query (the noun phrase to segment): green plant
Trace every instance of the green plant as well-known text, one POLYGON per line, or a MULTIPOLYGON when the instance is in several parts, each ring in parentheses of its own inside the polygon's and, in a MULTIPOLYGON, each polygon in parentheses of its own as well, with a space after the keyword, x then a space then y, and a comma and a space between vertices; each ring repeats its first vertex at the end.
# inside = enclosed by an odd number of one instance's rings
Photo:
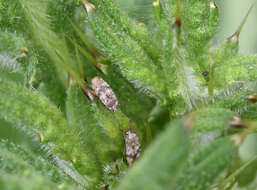
POLYGON ((46 1, 26 0, 0 0, 0 116, 1 132, 5 132, 0 143, 0 189, 115 189, 119 190, 140 189, 152 190, 165 189, 190 190, 221 189, 257 189, 256 177, 257 159, 256 152, 245 160, 239 152, 249 136, 256 138, 257 126, 257 57, 253 55, 238 55, 238 39, 251 8, 235 33, 216 48, 212 47, 212 39, 216 32, 219 23, 218 8, 214 1, 201 0, 197 1, 181 0, 154 0, 152 26, 134 21, 118 8, 113 0, 66 0, 46 1), (94 92, 91 81, 96 75, 106 81, 101 87, 101 94, 94 92), (103 102, 111 99, 106 94, 109 84, 118 99, 108 90, 109 95, 119 104, 116 112, 116 104, 103 102), (131 140, 137 147, 128 147, 131 140), (131 139, 123 139, 132 134, 131 139), (11 136, 12 130, 17 135, 11 136), (129 156, 132 161, 127 161, 129 156))

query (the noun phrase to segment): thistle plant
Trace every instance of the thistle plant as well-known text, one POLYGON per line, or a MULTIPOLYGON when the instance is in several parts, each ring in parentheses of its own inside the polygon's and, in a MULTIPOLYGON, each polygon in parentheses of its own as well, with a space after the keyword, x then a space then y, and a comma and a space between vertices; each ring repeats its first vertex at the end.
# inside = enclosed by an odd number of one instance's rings
POLYGON ((70 0, 66 1, 12 0, 0 0, 0 132, 0 189, 45 189, 103 189, 130 190, 135 189, 156 190, 163 189, 186 190, 226 189, 227 190, 256 189, 257 151, 252 151, 248 157, 241 153, 249 138, 256 140, 257 122, 257 57, 253 55, 242 55, 238 54, 240 33, 253 7, 249 9, 237 30, 222 43, 214 47, 213 39, 218 30, 219 20, 219 5, 213 0, 154 0, 152 4, 151 21, 143 23, 131 18, 111 0, 70 0))

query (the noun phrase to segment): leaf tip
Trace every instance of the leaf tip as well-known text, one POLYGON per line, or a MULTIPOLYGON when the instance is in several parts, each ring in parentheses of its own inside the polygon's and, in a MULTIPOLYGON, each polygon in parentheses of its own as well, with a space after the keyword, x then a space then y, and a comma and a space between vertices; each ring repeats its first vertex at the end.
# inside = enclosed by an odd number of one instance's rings
POLYGON ((228 38, 235 42, 238 43, 239 37, 242 30, 252 10, 254 6, 254 5, 253 3, 247 12, 245 16, 239 26, 235 33, 230 37, 228 38))

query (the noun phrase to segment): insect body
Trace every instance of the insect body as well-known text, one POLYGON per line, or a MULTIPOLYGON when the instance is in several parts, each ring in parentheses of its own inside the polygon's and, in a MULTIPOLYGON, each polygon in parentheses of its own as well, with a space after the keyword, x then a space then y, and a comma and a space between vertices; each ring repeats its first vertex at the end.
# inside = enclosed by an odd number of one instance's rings
POLYGON ((229 123, 230 126, 236 128, 244 128, 244 125, 242 119, 236 116, 233 117, 233 118, 229 123))
POLYGON ((248 94, 247 99, 253 103, 256 103, 257 101, 257 93, 255 93, 253 94, 249 95, 248 94))
POLYGON ((116 96, 111 88, 103 79, 98 77, 94 77, 91 81, 92 85, 92 87, 96 95, 105 106, 110 110, 115 112, 116 111, 119 104, 116 96))
POLYGON ((133 164, 140 155, 141 150, 140 147, 142 145, 140 145, 138 136, 134 133, 128 130, 125 135, 126 152, 126 159, 128 164, 131 165, 133 164))

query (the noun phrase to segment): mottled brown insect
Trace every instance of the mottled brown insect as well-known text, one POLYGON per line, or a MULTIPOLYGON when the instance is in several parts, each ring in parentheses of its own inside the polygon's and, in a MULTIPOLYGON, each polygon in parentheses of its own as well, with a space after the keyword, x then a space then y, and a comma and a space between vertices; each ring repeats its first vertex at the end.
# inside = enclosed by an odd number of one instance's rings
POLYGON ((96 95, 105 106, 110 110, 115 112, 116 111, 119 104, 116 96, 111 88, 103 79, 98 77, 94 77, 91 81, 92 85, 92 87, 96 95))
POLYGON ((236 128, 244 128, 244 125, 242 119, 236 116, 233 117, 233 118, 229 123, 230 126, 236 128))
POLYGON ((256 103, 257 101, 257 93, 255 93, 253 94, 249 95, 248 94, 247 99, 253 103, 256 103))
POLYGON ((125 135, 126 158, 128 164, 131 165, 135 162, 140 155, 141 149, 141 145, 140 145, 138 136, 134 133, 128 130, 125 135))

